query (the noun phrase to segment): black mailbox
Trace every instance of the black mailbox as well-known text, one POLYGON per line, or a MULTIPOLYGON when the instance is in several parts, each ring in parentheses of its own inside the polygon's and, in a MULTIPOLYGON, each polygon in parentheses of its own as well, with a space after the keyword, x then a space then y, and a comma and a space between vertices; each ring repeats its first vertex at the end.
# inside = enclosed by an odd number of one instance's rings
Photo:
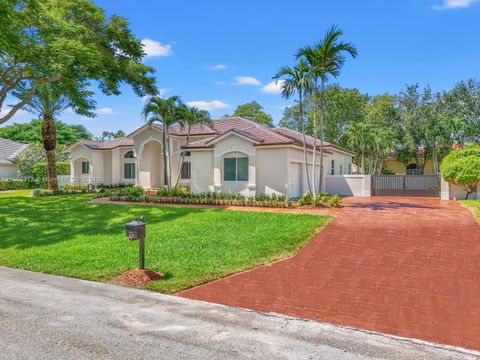
POLYGON ((126 235, 129 241, 130 240, 134 240, 145 239, 145 236, 146 224, 142 215, 140 218, 132 221, 126 224, 126 235))

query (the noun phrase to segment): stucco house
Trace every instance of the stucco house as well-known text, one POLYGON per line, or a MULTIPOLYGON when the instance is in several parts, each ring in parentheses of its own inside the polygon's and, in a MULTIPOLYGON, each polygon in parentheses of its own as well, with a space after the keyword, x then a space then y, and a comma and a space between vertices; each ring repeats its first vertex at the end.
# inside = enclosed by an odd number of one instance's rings
MULTIPOLYGON (((181 185, 189 186, 194 193, 209 192, 242 193, 247 195, 276 193, 298 198, 307 188, 306 174, 304 168, 303 140, 301 133, 285 128, 270 128, 239 117, 215 119, 210 126, 204 125, 192 126, 190 134, 190 140, 187 145, 187 128, 175 125, 169 129, 171 144, 170 150, 172 182, 179 176, 181 185), (182 152, 185 156, 183 165, 180 169, 182 152)), ((105 184, 130 183, 149 189, 155 189, 165 185, 162 144, 162 127, 156 124, 142 126, 125 138, 104 142, 81 141, 69 147, 71 155, 71 174, 73 183, 101 183, 105 184)), ((330 143, 325 143, 324 169, 327 175, 351 174, 353 152, 330 143)), ((311 167, 314 138, 307 136, 308 162, 311 167)), ((320 163, 318 155, 316 163, 317 184, 320 170, 320 163)))
POLYGON ((18 170, 18 164, 16 163, 16 159, 22 152, 28 148, 28 145, 3 138, 0 138, 0 178, 13 178, 17 176, 18 170))

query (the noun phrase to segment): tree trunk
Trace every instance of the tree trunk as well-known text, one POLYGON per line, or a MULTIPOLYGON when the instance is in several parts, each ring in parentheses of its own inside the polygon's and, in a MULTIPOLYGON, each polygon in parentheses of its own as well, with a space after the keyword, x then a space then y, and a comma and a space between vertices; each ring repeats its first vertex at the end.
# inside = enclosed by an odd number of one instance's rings
POLYGON ((325 84, 323 80, 321 82, 320 111, 320 172, 319 187, 319 191, 322 192, 324 191, 323 181, 324 175, 324 146, 323 142, 324 132, 324 90, 325 84))
POLYGON ((302 90, 299 91, 299 95, 300 105, 299 103, 300 109, 300 119, 302 128, 303 140, 304 161, 305 161, 304 167, 306 172, 306 176, 308 189, 310 194, 312 194, 312 192, 309 174, 308 167, 308 160, 306 148, 306 140, 305 129, 305 125, 303 117, 303 111, 302 94, 302 90))
POLYGON ((362 150, 361 155, 361 175, 364 175, 364 154, 362 150))
POLYGON ((56 125, 51 115, 44 115, 41 132, 43 146, 46 152, 47 158, 47 164, 48 190, 52 191, 58 189, 57 175, 56 166, 56 156, 55 152, 57 139, 56 138, 56 125))
POLYGON ((163 126, 162 143, 163 148, 164 172, 164 185, 165 185, 170 189, 169 177, 168 170, 168 161, 169 153, 168 155, 167 137, 166 130, 167 128, 164 122, 163 126))
MULTIPOLYGON (((177 178, 175 185, 177 188, 181 177, 181 174, 185 156, 185 151, 182 151, 178 175, 177 178)), ((185 146, 189 144, 190 135, 191 131, 191 125, 188 125, 188 130, 187 135, 186 142, 185 146)))
MULTIPOLYGON (((313 117, 313 130, 314 142, 313 146, 312 167, 312 174, 313 196, 315 196, 316 192, 316 187, 315 183, 316 175, 315 177, 316 157, 316 153, 317 145, 316 147, 317 135, 317 130, 316 118, 317 106, 316 101, 317 103, 317 84, 315 84, 314 98, 313 117)), ((321 191, 320 185, 319 187, 319 191, 321 191)))

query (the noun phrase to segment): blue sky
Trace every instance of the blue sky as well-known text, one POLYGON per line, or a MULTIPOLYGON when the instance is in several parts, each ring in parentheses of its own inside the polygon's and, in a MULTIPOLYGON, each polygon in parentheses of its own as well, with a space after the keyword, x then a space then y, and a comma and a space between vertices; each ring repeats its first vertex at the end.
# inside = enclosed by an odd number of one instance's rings
MULTIPOLYGON (((355 87, 372 95, 388 92, 394 93, 411 83, 429 84, 435 90, 451 88, 457 81, 469 78, 480 78, 480 0, 355 0, 317 1, 311 0, 296 2, 280 0, 198 1, 118 0, 94 0, 110 14, 118 14, 129 19, 134 34, 145 41, 148 56, 144 63, 155 67, 158 87, 163 89, 164 96, 180 95, 183 100, 210 110, 214 118, 233 111, 237 105, 254 100, 258 101, 277 123, 286 105, 292 104, 293 100, 284 100, 273 86, 267 86, 280 66, 293 64, 293 55, 298 48, 319 40, 330 25, 336 24, 345 32, 344 40, 353 42, 358 47, 359 57, 348 60, 337 82, 346 87, 355 87)), ((60 119, 66 122, 83 124, 97 136, 104 130, 117 130, 132 131, 143 123, 140 114, 143 102, 125 86, 122 95, 109 97, 99 94, 96 98, 100 114, 94 119, 84 119, 68 112, 60 119)), ((20 122, 29 121, 30 115, 21 112, 13 121, 20 122)))

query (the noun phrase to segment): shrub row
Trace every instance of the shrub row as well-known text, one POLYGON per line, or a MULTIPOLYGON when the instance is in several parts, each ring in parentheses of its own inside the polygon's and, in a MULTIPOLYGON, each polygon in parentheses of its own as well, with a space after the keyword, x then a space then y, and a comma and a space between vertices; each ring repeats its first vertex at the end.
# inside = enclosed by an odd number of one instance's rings
POLYGON ((338 195, 330 195, 326 193, 322 192, 317 194, 313 197, 309 192, 305 192, 302 196, 298 201, 298 205, 301 206, 324 207, 335 207, 337 208, 341 206, 341 197, 338 195))
POLYGON ((160 197, 164 198, 171 197, 177 197, 194 199, 221 200, 233 200, 253 202, 287 202, 287 196, 282 194, 261 194, 253 196, 246 196, 242 194, 238 193, 226 193, 208 192, 193 194, 185 187, 177 187, 171 189, 163 188, 159 189, 156 194, 160 197))
POLYGON ((0 191, 11 190, 32 189, 34 189, 40 187, 40 186, 39 182, 33 179, 0 179, 0 191))

